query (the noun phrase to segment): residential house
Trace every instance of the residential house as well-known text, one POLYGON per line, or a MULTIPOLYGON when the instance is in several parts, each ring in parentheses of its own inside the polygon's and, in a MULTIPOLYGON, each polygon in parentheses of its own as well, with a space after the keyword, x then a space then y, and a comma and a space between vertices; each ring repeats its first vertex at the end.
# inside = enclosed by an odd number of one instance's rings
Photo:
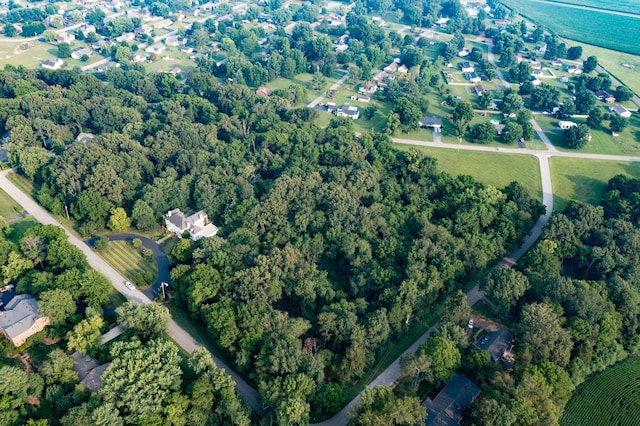
POLYGON ((552 62, 552 67, 559 69, 563 67, 563 65, 564 65, 562 61, 557 60, 552 62))
POLYGON ((394 77, 386 72, 385 71, 381 71, 375 75, 372 79, 374 80, 372 81, 381 82, 385 81, 388 79, 393 79, 394 77))
POLYGON ((181 52, 186 53, 191 53, 195 50, 191 47, 183 47, 179 50, 181 50, 181 52))
POLYGON ((536 54, 539 56, 544 56, 547 50, 547 44, 545 43, 541 43, 537 45, 536 50, 536 54))
POLYGON ((95 71, 98 72, 106 72, 109 68, 116 67, 120 67, 120 64, 116 62, 111 61, 103 64, 101 64, 94 68, 95 71))
POLYGON ((430 116, 424 116, 420 122, 419 121, 419 126, 422 127, 427 128, 431 128, 433 129, 435 133, 437 133, 441 132, 442 128, 442 119, 438 117, 434 116, 428 117, 430 116))
POLYGON ((504 368, 508 370, 513 369, 514 358, 512 353, 513 341, 514 337, 512 333, 503 327, 495 331, 490 331, 473 346, 489 353, 492 361, 493 362, 501 362, 504 368))
POLYGON ((491 123, 494 125, 496 132, 496 133, 498 136, 502 135, 503 131, 505 127, 505 125, 504 124, 496 123, 491 123))
POLYGON ((475 93, 479 96, 483 96, 482 95, 486 90, 486 88, 482 85, 478 85, 474 86, 474 88, 475 93))
POLYGON ((130 61, 136 63, 140 63, 146 61, 146 56, 141 54, 135 53, 130 56, 130 61))
POLYGON ((57 58, 53 58, 47 60, 41 64, 42 68, 53 70, 57 70, 61 68, 64 62, 61 59, 57 58))
POLYGON ((15 295, 4 307, 4 311, 0 311, 0 329, 6 338, 11 341, 17 348, 26 342, 27 338, 43 330, 45 326, 50 325, 50 318, 39 316, 38 305, 36 299, 32 295, 26 294, 15 295))
POLYGON ((183 46, 186 44, 187 40, 179 36, 174 35, 166 38, 164 41, 167 46, 177 47, 178 46, 183 46))
POLYGON ((564 130, 569 129, 577 125, 576 123, 569 121, 559 121, 558 125, 559 125, 560 128, 564 130))
POLYGON ((352 119, 355 120, 359 118, 359 112, 358 107, 344 105, 346 106, 341 107, 336 113, 337 116, 347 117, 352 119))
POLYGON ((173 24, 173 22, 172 20, 167 18, 168 19, 163 19, 155 22, 154 21, 152 25, 154 29, 163 29, 167 28, 173 24))
POLYGON ((542 81, 538 79, 535 75, 531 75, 530 78, 530 80, 534 87, 535 86, 540 86, 538 85, 542 84, 542 81))
POLYGON ((178 209, 168 211, 164 216, 166 229, 173 232, 181 239, 184 232, 188 231, 190 235, 190 239, 194 241, 204 238, 215 236, 219 229, 209 221, 207 214, 203 211, 199 211, 190 215, 186 216, 178 209))
POLYGON ((344 51, 348 50, 348 45, 346 44, 340 44, 336 46, 335 49, 337 53, 346 52, 344 51))
POLYGON ((169 71, 167 72, 175 77, 177 77, 182 71, 179 67, 174 67, 169 71))
POLYGON ((460 424, 465 414, 466 409, 473 403, 481 391, 473 382, 461 375, 455 374, 452 378, 434 399, 427 398, 422 405, 427 408, 427 413, 426 426, 454 426, 460 424))
POLYGON ((56 40, 60 43, 71 43, 75 40, 75 36, 73 34, 65 32, 61 32, 56 35, 56 40))
POLYGON ((95 137, 95 135, 91 133, 87 133, 81 132, 76 136, 75 141, 80 142, 87 144, 91 142, 95 137))
POLYGON ((464 48, 458 52, 457 55, 457 56, 461 57, 465 57, 469 55, 470 53, 468 49, 464 48))
POLYGON ((408 72, 408 69, 406 65, 400 65, 397 70, 398 73, 403 73, 403 74, 408 72))
POLYGON ((270 96, 273 92, 273 90, 269 88, 264 86, 260 86, 256 91, 256 95, 264 97, 266 97, 270 96))
POLYGON ((574 75, 578 75, 582 74, 583 70, 579 67, 574 65, 567 68, 567 72, 574 75))
POLYGON ((610 113, 611 112, 622 117, 628 118, 631 117, 631 113, 628 109, 621 105, 617 104, 613 104, 609 106, 610 113))
POLYGON ((82 31, 82 32, 85 36, 89 34, 90 33, 97 33, 96 27, 90 24, 84 23, 78 28, 78 31, 82 31))
POLYGON ((394 61, 391 63, 382 70, 385 71, 385 72, 391 74, 397 72, 399 67, 399 63, 395 61, 394 61))
POLYGON ((151 46, 149 46, 144 50, 149 53, 160 54, 165 51, 165 46, 157 44, 151 46))
POLYGON ((83 48, 78 49, 74 50, 71 54, 72 59, 80 60, 85 54, 88 58, 89 57, 93 54, 93 50, 91 48, 85 47, 83 48))
POLYGON ((474 65, 469 62, 464 62, 459 65, 462 72, 465 73, 473 73, 475 72, 475 68, 474 65))
POLYGON ((603 102, 611 104, 615 102, 615 97, 606 91, 604 90, 598 90, 594 92, 594 93, 596 97, 597 98, 603 102))
POLYGON ((435 23, 435 25, 440 27, 441 28, 446 28, 447 26, 447 24, 450 19, 451 18, 445 17, 447 18, 439 18, 435 23))
POLYGON ((129 42, 134 40, 136 35, 132 32, 126 32, 117 37, 116 36, 116 41, 120 43, 124 42, 125 41, 129 42))
POLYGON ((367 81, 362 83, 358 89, 358 93, 365 95, 371 96, 372 95, 378 90, 378 85, 374 82, 376 81, 367 81))
POLYGON ((563 83, 567 83, 569 80, 569 78, 565 76, 561 76, 559 79, 559 81, 563 83))
POLYGON ((472 83, 477 83, 481 82, 481 78, 477 73, 473 72, 466 74, 466 78, 472 83))

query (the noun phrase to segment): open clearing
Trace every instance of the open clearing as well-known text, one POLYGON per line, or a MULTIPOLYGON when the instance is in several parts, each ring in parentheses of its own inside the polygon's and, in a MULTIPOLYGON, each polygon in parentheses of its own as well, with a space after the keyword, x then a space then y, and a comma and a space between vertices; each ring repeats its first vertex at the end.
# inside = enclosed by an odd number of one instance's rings
POLYGON ((590 377, 586 382, 579 386, 568 403, 560 421, 560 426, 584 425, 588 424, 601 426, 616 425, 637 425, 640 418, 640 358, 631 357, 590 377))
POLYGON ((530 193, 541 199, 542 193, 540 171, 538 161, 534 156, 500 153, 480 152, 446 149, 432 148, 420 146, 412 146, 400 144, 394 144, 395 148, 404 151, 415 148, 438 160, 438 169, 454 176, 461 175, 470 175, 479 182, 499 188, 503 188, 513 181, 519 181, 530 193))
POLYGON ((542 2, 535 0, 504 0, 503 3, 519 13, 533 21, 542 23, 560 36, 603 47, 640 55, 640 46, 637 42, 640 38, 640 20, 636 17, 621 16, 603 11, 585 10, 551 2, 542 2))
POLYGON ((129 246, 128 242, 122 241, 110 241, 105 249, 96 252, 123 276, 136 285, 142 287, 145 283, 139 282, 137 276, 140 272, 153 274, 150 284, 156 280, 158 273, 155 261, 149 261, 143 258, 140 251, 129 246))
POLYGON ((587 56, 596 56, 600 65, 601 65, 616 78, 627 86, 637 94, 640 95, 640 56, 607 49, 591 45, 583 44, 583 54, 587 56))
POLYGON ((608 181, 617 174, 624 174, 640 180, 640 163, 630 162, 617 162, 613 161, 552 157, 549 161, 551 170, 554 199, 554 212, 561 212, 572 199, 596 205, 605 193, 608 181))

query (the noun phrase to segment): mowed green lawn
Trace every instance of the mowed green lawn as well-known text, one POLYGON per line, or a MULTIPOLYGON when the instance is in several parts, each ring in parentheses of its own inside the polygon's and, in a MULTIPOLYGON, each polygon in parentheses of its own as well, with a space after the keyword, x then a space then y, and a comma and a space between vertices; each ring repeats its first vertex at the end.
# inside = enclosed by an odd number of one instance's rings
POLYGON ((395 148, 404 151, 414 148, 423 151, 429 156, 438 159, 438 169, 455 176, 460 175, 470 175, 479 182, 499 188, 503 188, 513 181, 518 181, 529 191, 532 196, 537 196, 541 201, 542 193, 540 173, 538 160, 532 156, 526 155, 458 150, 434 148, 399 144, 394 144, 395 148))
POLYGON ((144 283, 136 282, 137 274, 141 272, 151 273, 153 277, 152 282, 156 281, 158 273, 155 261, 149 261, 143 258, 140 251, 131 247, 126 241, 110 241, 105 249, 96 252, 122 275, 134 284, 138 286, 144 286, 144 283))
POLYGON ((0 216, 5 217, 3 218, 8 218, 15 215, 23 210, 6 192, 0 189, 0 216))
POLYGON ((549 159, 552 178, 552 182, 554 197, 554 212, 562 212, 570 201, 577 200, 597 205, 606 191, 608 181, 617 174, 624 174, 640 180, 640 163, 581 159, 554 157, 549 159))
POLYGON ((612 50, 586 44, 583 44, 583 54, 589 56, 596 56, 600 64, 609 72, 636 93, 640 95, 640 56, 612 50))
POLYGON ((596 425, 601 426, 637 425, 640 418, 640 357, 631 357, 592 376, 579 386, 568 403, 560 420, 560 426, 596 425))

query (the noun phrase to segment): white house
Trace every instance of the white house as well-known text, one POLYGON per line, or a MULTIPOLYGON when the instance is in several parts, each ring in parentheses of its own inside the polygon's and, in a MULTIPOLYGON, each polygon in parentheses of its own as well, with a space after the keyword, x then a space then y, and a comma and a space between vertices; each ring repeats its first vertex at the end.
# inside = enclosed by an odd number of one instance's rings
POLYGON ((359 111, 357 107, 353 106, 346 106, 346 105, 336 111, 336 115, 339 116, 346 117, 350 118, 354 120, 359 118, 359 111))
POLYGON ((190 239, 194 241, 204 238, 215 236, 219 229, 209 221, 207 214, 203 211, 199 211, 188 216, 186 216, 178 209, 168 211, 164 216, 165 220, 165 225, 168 231, 175 233, 180 239, 185 231, 189 231, 190 239))
POLYGON ((165 46, 159 45, 151 45, 153 46, 149 46, 144 50, 149 53, 160 54, 165 51, 165 46))
POLYGON ((457 55, 460 57, 465 57, 469 55, 470 53, 468 49, 464 48, 458 52, 457 55))
POLYGON ((74 41, 76 37, 72 34, 65 32, 61 32, 57 34, 56 39, 58 42, 63 43, 70 43, 74 41))
POLYGON ((621 105, 617 104, 614 104, 609 106, 609 110, 613 113, 618 115, 622 117, 628 118, 631 117, 631 113, 628 109, 621 105))
POLYGON ((576 124, 576 123, 568 121, 559 121, 558 125, 559 125, 560 128, 564 130, 569 129, 577 125, 576 124))
POLYGON ((56 58, 52 58, 54 59, 48 59, 40 65, 44 68, 52 70, 57 70, 61 68, 63 64, 63 60, 56 58))
POLYGON ((475 69, 474 65, 468 62, 464 62, 460 64, 460 68, 463 73, 472 73, 476 70, 475 69))
POLYGON ((473 72, 466 74, 468 80, 472 83, 477 83, 481 82, 481 78, 477 73, 473 72))
POLYGON ((80 60, 85 54, 89 57, 93 54, 93 50, 91 48, 85 47, 83 48, 78 49, 74 50, 71 54, 72 59, 80 60))

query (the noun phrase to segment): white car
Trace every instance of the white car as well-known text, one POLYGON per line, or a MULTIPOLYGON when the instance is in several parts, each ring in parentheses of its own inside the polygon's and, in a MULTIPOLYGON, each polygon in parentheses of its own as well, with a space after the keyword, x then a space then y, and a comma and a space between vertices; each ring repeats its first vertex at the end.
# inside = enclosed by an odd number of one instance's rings
POLYGON ((129 281, 125 281, 125 286, 131 290, 135 290, 136 289, 134 285, 130 282, 129 281))
POLYGON ((468 324, 468 328, 471 329, 473 328, 473 323, 474 323, 473 319, 469 319, 468 324))

